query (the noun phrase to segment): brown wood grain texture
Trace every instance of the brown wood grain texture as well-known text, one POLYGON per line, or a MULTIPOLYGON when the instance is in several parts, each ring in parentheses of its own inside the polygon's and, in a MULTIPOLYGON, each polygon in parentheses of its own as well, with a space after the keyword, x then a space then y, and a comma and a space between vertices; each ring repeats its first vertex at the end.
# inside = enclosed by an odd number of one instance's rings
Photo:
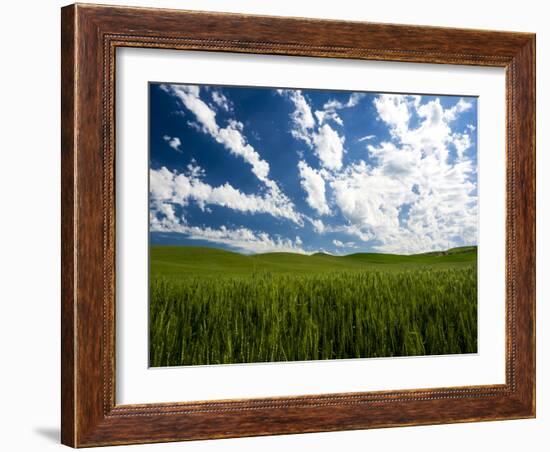
POLYGON ((62 127, 61 140, 62 180, 62 353, 61 374, 62 396, 62 443, 75 447, 310 432, 506 419, 528 418, 535 416, 535 38, 534 34, 305 19, 76 4, 62 8, 62 127), (506 151, 507 176, 506 195, 506 384, 500 385, 254 399, 116 406, 115 399, 115 198, 115 81, 116 47, 133 47, 269 54, 502 67, 506 69, 506 151))

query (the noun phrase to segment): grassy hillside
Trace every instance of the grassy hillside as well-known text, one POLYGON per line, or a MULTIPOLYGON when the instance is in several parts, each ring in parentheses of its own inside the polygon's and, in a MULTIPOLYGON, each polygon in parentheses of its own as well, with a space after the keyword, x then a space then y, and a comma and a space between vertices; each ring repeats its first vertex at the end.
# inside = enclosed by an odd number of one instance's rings
POLYGON ((368 253, 334 256, 319 253, 311 256, 288 253, 271 253, 247 256, 214 248, 155 246, 151 248, 151 270, 149 316, 150 322, 150 364, 155 367, 165 366, 244 363, 469 353, 477 352, 477 247, 467 247, 409 256, 368 253))
POLYGON ((224 250, 205 247, 159 246, 152 246, 150 252, 150 266, 152 276, 159 276, 180 278, 184 276, 229 276, 248 275, 259 272, 299 274, 326 273, 338 271, 357 271, 370 270, 391 271, 424 268, 443 269, 462 267, 475 264, 477 260, 477 247, 469 247, 457 248, 446 251, 405 256, 401 255, 372 253, 359 253, 342 256, 335 256, 319 253, 310 256, 292 253, 269 253, 253 255, 244 255, 224 250))

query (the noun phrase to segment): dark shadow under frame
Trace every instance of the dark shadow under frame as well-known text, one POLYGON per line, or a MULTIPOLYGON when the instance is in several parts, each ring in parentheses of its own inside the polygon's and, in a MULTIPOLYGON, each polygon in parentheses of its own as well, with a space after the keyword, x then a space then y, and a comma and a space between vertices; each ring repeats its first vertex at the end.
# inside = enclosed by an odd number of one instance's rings
POLYGON ((71 5, 62 9, 62 443, 76 447, 337 430, 534 417, 535 413, 535 38, 533 34, 317 20, 86 5, 71 5), (189 402, 122 406, 115 404, 115 78, 115 51, 117 47, 138 47, 305 56, 505 67, 506 77, 506 384, 499 385, 199 402, 189 402))

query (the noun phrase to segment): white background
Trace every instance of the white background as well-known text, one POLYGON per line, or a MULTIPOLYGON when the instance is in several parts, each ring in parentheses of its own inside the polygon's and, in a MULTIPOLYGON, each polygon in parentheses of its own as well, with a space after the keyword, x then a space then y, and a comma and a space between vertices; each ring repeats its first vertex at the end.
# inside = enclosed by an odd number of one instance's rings
POLYGON ((117 360, 116 397, 119 404, 185 401, 420 388, 499 384, 505 383, 504 338, 505 297, 504 282, 505 265, 505 76, 502 68, 355 61, 259 55, 218 54, 210 52, 189 52, 149 49, 124 48, 117 51, 117 129, 116 133, 117 215, 117 360), (479 164, 479 266, 478 353, 458 356, 430 356, 395 359, 365 359, 237 365, 175 367, 160 369, 148 369, 148 345, 146 332, 148 328, 148 206, 146 202, 148 186, 148 84, 150 80, 193 83, 299 87, 381 91, 400 91, 410 93, 447 93, 478 96, 479 164))
MULTIPOLYGON (((10 2, 3 6, 1 31, 2 61, 0 101, 1 147, 3 160, 0 181, 3 198, 0 231, 2 256, 0 260, 2 280, 2 324, 0 328, 2 371, 0 378, 1 424, 0 448, 11 451, 36 451, 59 450, 59 311, 60 276, 59 173, 59 8, 64 2, 29 0, 23 2, 10 2)), ((538 411, 536 420, 513 421, 345 432, 124 447, 115 450, 247 451, 314 450, 384 450, 431 451, 498 450, 503 452, 519 450, 542 451, 548 448, 542 436, 550 430, 548 385, 549 336, 541 327, 549 320, 549 310, 544 305, 544 297, 549 288, 547 263, 541 258, 550 251, 546 231, 550 229, 550 217, 544 207, 550 194, 550 179, 544 176, 550 162, 548 153, 541 151, 550 147, 550 139, 542 125, 550 121, 550 65, 547 57, 550 53, 550 33, 547 29, 548 13, 543 10, 545 2, 535 0, 487 2, 464 0, 457 2, 395 0, 388 2, 360 2, 353 0, 299 2, 291 0, 273 2, 225 0, 165 1, 117 0, 119 4, 300 16, 537 32, 538 136, 538 288, 537 336, 538 411)))

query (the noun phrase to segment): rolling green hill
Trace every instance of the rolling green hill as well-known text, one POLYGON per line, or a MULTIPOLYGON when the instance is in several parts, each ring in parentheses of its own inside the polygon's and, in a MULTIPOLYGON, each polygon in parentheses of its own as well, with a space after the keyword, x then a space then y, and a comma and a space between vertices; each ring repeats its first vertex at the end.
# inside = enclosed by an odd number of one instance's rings
POLYGON ((429 269, 448 269, 469 266, 477 262, 477 247, 463 247, 442 251, 412 255, 403 255, 372 253, 359 253, 342 256, 334 256, 322 253, 307 255, 280 252, 251 255, 245 255, 215 248, 184 246, 150 246, 150 266, 152 276, 161 276, 175 278, 190 276, 232 276, 249 275, 253 273, 280 273, 297 274, 342 272, 340 271, 383 270, 393 271, 424 268, 429 269))
POLYGON ((477 351, 477 246, 407 256, 373 253, 358 253, 345 256, 335 256, 319 253, 310 256, 292 253, 273 253, 246 255, 208 247, 152 246, 150 250, 150 365, 154 367, 262 362, 472 353, 477 351))

